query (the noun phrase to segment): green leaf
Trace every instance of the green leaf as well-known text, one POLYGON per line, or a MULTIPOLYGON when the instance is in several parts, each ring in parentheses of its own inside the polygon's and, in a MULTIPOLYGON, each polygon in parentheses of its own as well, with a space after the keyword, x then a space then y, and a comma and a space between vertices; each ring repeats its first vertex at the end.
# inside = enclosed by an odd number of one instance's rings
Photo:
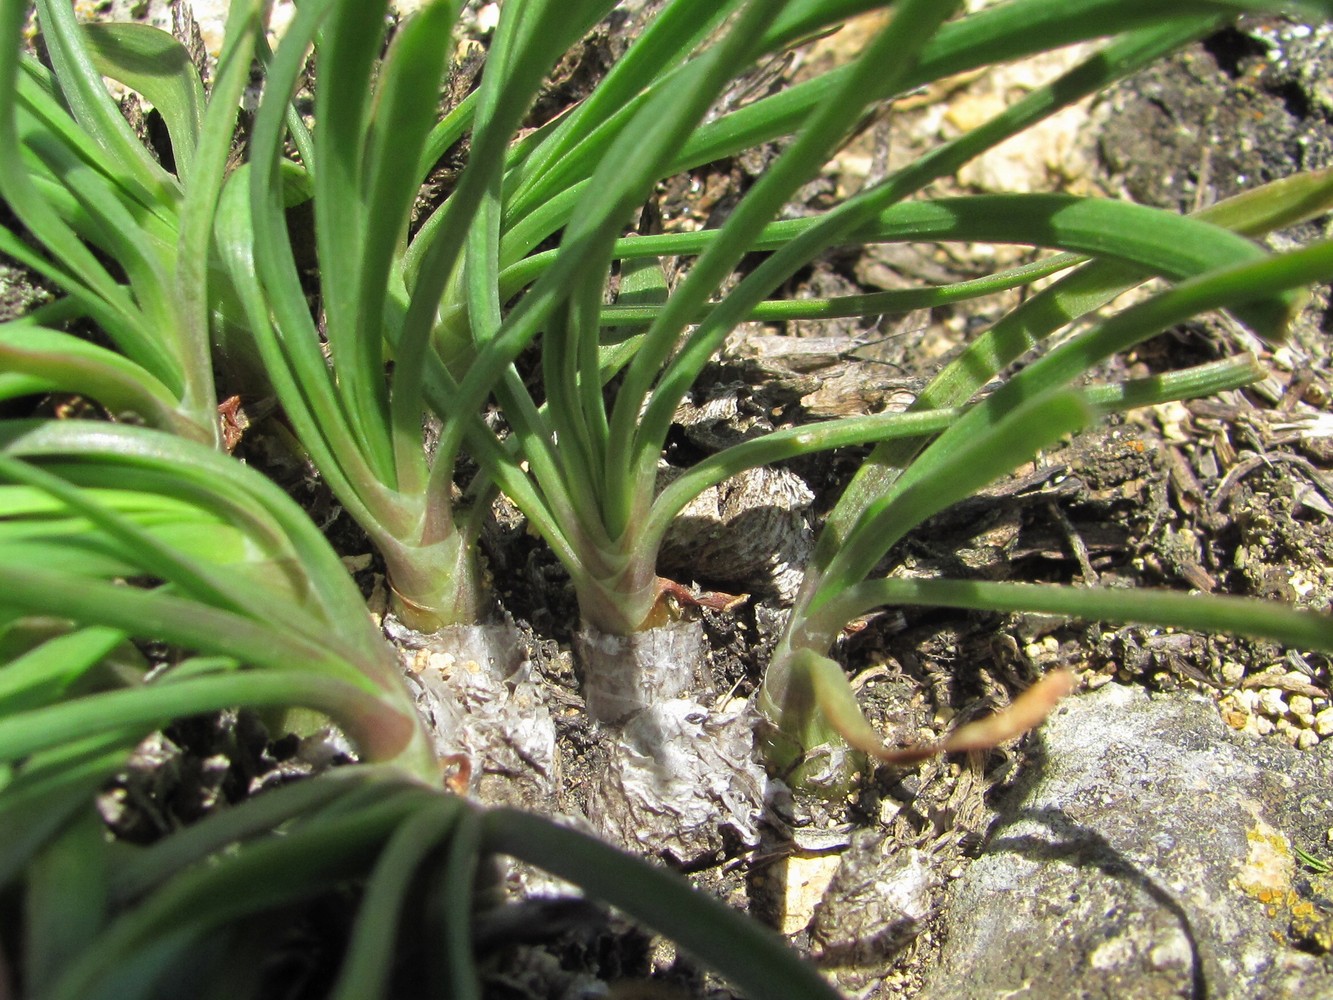
POLYGON ((120 1000, 128 996, 156 996, 155 983, 168 967, 193 945, 232 922, 329 893, 347 881, 363 875, 387 837, 430 793, 420 788, 342 817, 330 816, 249 845, 246 849, 185 871, 111 923, 106 932, 87 944, 48 994, 51 1000, 120 1000), (126 983, 123 971, 134 967, 136 975, 126 983))
MULTIPOLYGON (((129 731, 141 737, 177 718, 239 707, 273 708, 308 707, 321 712, 338 722, 368 760, 384 761, 419 753, 421 748, 413 746, 417 719, 367 691, 364 685, 324 675, 324 671, 295 668, 260 670, 221 676, 197 677, 175 683, 165 681, 133 689, 88 695, 64 704, 50 705, 0 720, 0 760, 13 761, 85 735, 129 731)), ((423 774, 434 769, 425 764, 423 774)), ((421 760, 407 762, 421 766, 421 760)))
POLYGON ((1180 593, 1153 588, 1137 589, 1090 588, 982 581, 926 579, 889 579, 863 582, 838 599, 838 614, 850 612, 849 619, 877 606, 916 605, 963 608, 979 611, 1047 614, 1092 621, 1110 621, 1241 635, 1274 641, 1297 649, 1333 651, 1333 615, 1294 609, 1279 602, 1242 597, 1180 593))
POLYGON ((315 816, 347 815, 362 811, 402 792, 413 783, 399 767, 361 763, 355 767, 333 769, 302 781, 284 784, 236 804, 147 847, 129 854, 111 875, 111 896, 116 907, 123 907, 165 885, 178 875, 217 853, 242 851, 248 843, 259 841, 287 825, 315 816))
MULTIPOLYGON (((984 410, 985 403, 971 411, 968 436, 955 431, 964 421, 956 421, 946 434, 954 434, 959 443, 952 451, 933 459, 928 451, 914 466, 915 478, 899 492, 868 507, 829 570, 826 599, 839 589, 863 578, 894 542, 926 519, 969 496, 1032 459, 1033 453, 1086 426, 1093 414, 1082 394, 1066 389, 1032 395, 998 418, 984 410)), ((816 647, 827 647, 822 636, 816 647)))
POLYGON ((0 399, 53 392, 74 393, 93 399, 118 416, 135 415, 164 430, 174 430, 178 423, 177 401, 170 389, 145 369, 121 355, 69 334, 18 321, 0 327, 0 399))
POLYGON ((575 884, 590 895, 612 905, 668 937, 736 985, 750 1000, 836 1000, 838 995, 813 966, 797 957, 772 931, 734 911, 723 902, 695 890, 674 873, 650 865, 586 835, 534 815, 504 808, 488 811, 483 818, 483 845, 487 850, 513 856, 575 884))
MULTIPOLYGON (((172 207, 178 195, 178 183, 149 154, 110 97, 84 40, 83 27, 76 20, 72 6, 60 0, 37 0, 39 23, 61 92, 74 117, 102 147, 105 154, 134 179, 136 197, 145 206, 172 207)), ((7 7, 22 15, 24 5, 9 3, 7 7)))
POLYGON ((132 731, 118 730, 88 738, 75 739, 51 751, 34 755, 17 768, 13 777, 0 788, 0 885, 9 885, 28 864, 32 857, 79 811, 88 809, 93 796, 124 763, 139 735, 132 731))
POLYGON ((177 175, 184 181, 188 180, 204 117, 205 99, 203 84, 187 49, 168 33, 146 24, 128 23, 91 23, 82 27, 93 63, 101 74, 118 81, 146 98, 162 115, 170 137, 177 175))
POLYGON ((88 487, 124 487, 150 492, 167 499, 176 498, 214 512, 227 522, 239 526, 278 562, 294 562, 301 571, 288 579, 292 593, 309 594, 305 617, 316 619, 321 635, 328 637, 330 625, 347 642, 370 653, 380 642, 364 618, 364 601, 319 529, 288 495, 257 471, 201 445, 141 428, 98 422, 0 421, 0 448, 5 453, 39 463, 74 483, 88 487))
MULTIPOLYGON (((385 343, 384 316, 391 288, 397 283, 397 264, 404 248, 413 205, 422 179, 402 165, 419 160, 435 117, 436 100, 424 100, 424 95, 439 93, 449 47, 447 42, 461 4, 439 0, 424 7, 400 29, 384 62, 364 151, 366 180, 361 196, 367 217, 357 259, 360 265, 353 323, 360 336, 348 339, 352 354, 334 358, 354 410, 362 412, 361 426, 386 426, 389 420, 388 393, 383 375, 385 343)), ((426 489, 426 463, 421 446, 420 411, 394 438, 394 486, 407 493, 420 493, 426 489)), ((395 391, 402 382, 419 380, 420 374, 403 369, 396 373, 395 391)), ((412 393, 420 401, 419 390, 412 393)))
MULTIPOLYGON (((347 954, 331 994, 334 1000, 360 1000, 364 998, 389 997, 400 926, 409 916, 405 911, 409 894, 419 880, 429 857, 436 852, 457 824, 464 808, 458 800, 440 796, 427 801, 395 830, 382 851, 368 882, 347 949, 347 954)), ((472 883, 467 881, 448 885, 444 892, 461 900, 470 899, 472 883)))
MULTIPOLYGON (((1143 270, 1112 260, 1097 260, 1082 267, 1028 298, 977 338, 925 388, 911 409, 924 410, 962 405, 1005 368, 1044 339, 1104 305, 1145 278, 1143 270)), ((1251 237, 1322 214, 1333 206, 1333 169, 1293 176, 1249 191, 1201 211, 1198 218, 1251 237)), ((926 439, 884 442, 865 461, 827 519, 795 611, 795 618, 817 589, 821 573, 848 530, 867 504, 886 493, 913 457, 927 443, 926 439)))
POLYGON ((43 995, 102 928, 108 918, 107 905, 108 860, 102 819, 87 807, 62 833, 47 846, 27 869, 24 917, 24 988, 29 996, 43 995))
POLYGON ((72 687, 101 664, 104 658, 124 641, 126 634, 118 630, 93 627, 54 636, 22 655, 12 658, 0 668, 0 717, 58 700, 67 695, 72 687))

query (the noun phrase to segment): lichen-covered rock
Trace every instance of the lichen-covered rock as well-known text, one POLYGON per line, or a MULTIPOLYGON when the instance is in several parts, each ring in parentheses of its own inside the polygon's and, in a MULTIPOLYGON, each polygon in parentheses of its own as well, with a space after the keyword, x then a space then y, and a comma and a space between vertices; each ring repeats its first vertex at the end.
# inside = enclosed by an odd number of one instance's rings
POLYGON ((1140 690, 1110 685, 1097 693, 1072 700, 1040 730, 1045 758, 1007 803, 982 857, 952 886, 945 906, 945 949, 921 996, 938 1000, 963 996, 1264 998, 1333 996, 1333 966, 1327 953, 1327 914, 1293 848, 1324 854, 1333 813, 1333 752, 1325 745, 1307 754, 1262 743, 1228 731, 1209 702, 1179 695, 1151 699, 1140 690))

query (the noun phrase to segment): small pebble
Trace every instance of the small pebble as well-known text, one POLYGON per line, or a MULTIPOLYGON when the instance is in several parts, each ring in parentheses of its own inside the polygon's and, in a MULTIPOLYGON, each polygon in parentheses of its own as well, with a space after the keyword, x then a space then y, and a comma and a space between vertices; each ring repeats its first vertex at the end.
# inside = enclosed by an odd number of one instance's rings
POLYGON ((1232 661, 1228 661, 1222 664, 1221 673, 1222 680, 1229 685, 1237 685, 1242 681, 1245 675, 1245 670, 1242 664, 1232 661))
POLYGON ((1287 712, 1288 708, 1282 691, 1275 688, 1265 688, 1260 691, 1259 703, 1261 711, 1270 716, 1281 717, 1287 712))
POLYGON ((1315 715, 1313 727, 1315 733, 1320 736, 1327 736, 1333 734, 1333 706, 1322 711, 1315 715))
POLYGON ((1315 733, 1307 729, 1303 729, 1298 732, 1296 739, 1296 745, 1298 749, 1304 750, 1308 750, 1317 745, 1320 741, 1319 736, 1315 733))

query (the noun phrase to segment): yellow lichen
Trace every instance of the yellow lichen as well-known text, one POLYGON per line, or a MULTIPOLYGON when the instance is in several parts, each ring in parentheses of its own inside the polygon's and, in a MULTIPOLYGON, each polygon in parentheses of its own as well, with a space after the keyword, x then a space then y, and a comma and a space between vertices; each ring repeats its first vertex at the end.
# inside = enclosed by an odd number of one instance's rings
POLYGON ((1283 835, 1256 815, 1254 827, 1247 832, 1249 849, 1245 860, 1233 881, 1238 888, 1266 906, 1283 901, 1291 890, 1294 862, 1290 846, 1283 835))

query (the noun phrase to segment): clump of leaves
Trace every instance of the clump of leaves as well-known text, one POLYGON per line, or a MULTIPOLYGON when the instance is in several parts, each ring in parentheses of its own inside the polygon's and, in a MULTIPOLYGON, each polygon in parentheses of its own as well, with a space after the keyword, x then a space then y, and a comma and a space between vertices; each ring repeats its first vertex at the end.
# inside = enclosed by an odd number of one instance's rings
POLYGON ((234 4, 212 88, 207 93, 185 47, 166 33, 140 24, 79 25, 69 4, 44 0, 37 4, 51 71, 23 51, 21 36, 28 5, 9 1, 0 10, 0 145, 11 152, 0 161, 0 195, 32 242, 0 224, 0 251, 34 270, 58 289, 62 297, 27 317, 0 326, 0 398, 9 399, 45 392, 72 392, 97 401, 110 412, 206 442, 221 442, 213 364, 214 326, 210 315, 219 294, 210 266, 213 226, 240 105, 260 29, 260 4, 234 4), (170 136, 173 170, 162 166, 134 132, 106 90, 103 73, 150 99, 164 120, 170 136), (108 345, 90 343, 58 328, 75 315, 92 321, 108 345))
MULTIPOLYGON (((1288 317, 1301 300, 1288 291, 1328 278, 1333 245, 1322 243, 1278 256, 1249 252, 1249 260, 1202 273, 1115 315, 1098 321, 1028 365, 934 440, 924 437, 883 443, 871 455, 829 517, 760 693, 761 710, 774 725, 768 736, 770 758, 794 766, 814 750, 816 759, 798 763, 803 776, 823 775, 837 789, 856 762, 844 755, 844 737, 863 751, 888 759, 910 759, 917 751, 886 751, 860 718, 841 669, 826 657, 842 627, 862 614, 881 606, 922 604, 990 611, 1024 611, 1093 619, 1123 620, 1266 637, 1302 648, 1326 648, 1333 639, 1333 623, 1327 615, 1294 611, 1275 602, 1182 594, 897 577, 866 579, 894 544, 917 525, 1101 412, 1215 391, 1252 380, 1258 371, 1246 357, 1114 385, 1070 389, 1070 383, 1116 350, 1126 350, 1156 332, 1208 308, 1234 307, 1264 336, 1281 339, 1288 317)), ((1086 264, 1033 296, 980 337, 930 383, 912 408, 927 411, 967 400, 1007 365, 1140 281, 1143 273, 1125 262, 1100 260, 1086 264)), ((1325 212, 1333 186, 1333 174, 1325 171, 1274 183, 1220 204, 1203 214, 1211 221, 1253 236, 1325 212)), ((1033 695, 1035 702, 1044 702, 1055 686, 1033 695)))
MULTIPOLYGON (((670 523, 694 495, 737 472, 820 450, 880 442, 829 518, 758 698, 771 765, 792 780, 839 790, 851 771, 846 745, 893 759, 991 744, 1035 724, 1068 684, 1059 675, 1040 684, 1004 718, 895 755, 867 729, 831 649, 844 623, 876 605, 921 603, 1142 620, 1267 635, 1298 646, 1333 648, 1329 618, 1250 601, 872 576, 896 540, 1103 413, 1240 386, 1259 374, 1251 357, 1121 384, 1081 385, 1100 360, 1200 311, 1225 307, 1264 338, 1279 339, 1304 285, 1333 276, 1333 243, 1271 255, 1249 238, 1330 206, 1329 177, 1303 176, 1192 219, 1110 200, 1043 194, 938 198, 929 187, 982 151, 1264 2, 1198 0, 1166 8, 1146 0, 1014 0, 971 14, 932 0, 669 0, 585 101, 547 123, 528 118, 550 68, 615 5, 611 0, 515 0, 505 5, 476 92, 436 114, 461 0, 433 0, 387 37, 386 2, 305 1, 275 55, 266 50, 259 0, 233 0, 223 54, 210 91, 177 41, 139 25, 83 29, 57 0, 37 2, 52 69, 20 53, 26 4, 0 0, 0 145, 0 193, 25 231, 0 229, 0 249, 48 277, 65 296, 34 316, 0 327, 0 394, 9 399, 66 391, 97 400, 116 421, 0 425, 0 565, 11 582, 0 602, 0 880, 9 885, 0 948, 33 996, 147 996, 169 978, 262 966, 273 922, 345 890, 359 903, 333 993, 389 996, 408 980, 401 955, 425 955, 433 992, 478 996, 472 942, 477 871, 492 852, 522 856, 657 927, 757 996, 831 996, 820 979, 761 930, 663 874, 543 820, 510 811, 485 812, 440 789, 440 768, 393 658, 328 543, 276 487, 220 452, 211 351, 230 351, 271 387, 295 441, 383 555, 403 620, 426 630, 485 616, 488 604, 474 549, 494 489, 504 490, 568 570, 587 626, 632 635, 667 619, 656 560, 670 523), (1062 273, 941 371, 911 410, 779 430, 708 457, 659 491, 657 467, 677 408, 735 325, 755 317, 870 316, 964 300, 1062 273), (255 797, 146 848, 106 842, 92 797, 144 736, 176 717, 235 706, 315 710, 346 732, 362 761, 255 797), (987 122, 817 215, 785 220, 782 210, 869 115, 911 90, 965 71, 1101 37, 1103 49, 987 122), (977 239, 1061 251, 1022 268, 959 285, 794 303, 772 299, 786 280, 831 247, 977 239), (768 142, 782 150, 716 230, 631 236, 628 225, 664 178, 768 142), (879 5, 894 11, 881 33, 847 64, 738 108, 723 97, 749 68, 879 5), (103 89, 103 71, 149 97, 168 123, 171 170, 145 151, 103 89), (412 215, 423 180, 464 139, 468 160, 445 199, 420 220, 412 215), (229 159, 239 98, 257 56, 266 80, 243 164, 229 159), (310 199, 319 284, 312 290, 288 208, 310 199), (1150 277, 1167 288, 1122 312, 1098 312, 1121 290, 1150 277), (313 49, 314 131, 292 108, 313 49), (692 258, 684 278, 670 287, 658 262, 669 255, 692 258), (57 328, 72 316, 93 322, 105 344, 57 328), (1034 354, 997 392, 977 398, 989 380, 1034 354), (526 380, 514 364, 527 351, 540 377, 526 380), (425 418, 439 422, 439 441, 425 447, 425 418), (464 455, 482 472, 461 482, 464 455), (482 419, 495 406, 504 431, 482 419)), ((259 995, 267 985, 259 972, 202 988, 259 995)))
POLYGON ((0 899, 0 953, 6 994, 60 998, 159 996, 165 988, 268 996, 275 920, 293 922, 311 909, 353 899, 354 918, 330 995, 349 997, 396 996, 429 980, 432 994, 479 997, 473 942, 478 872, 494 854, 519 856, 671 936, 755 997, 835 995, 770 934, 672 876, 552 822, 509 810, 483 812, 441 786, 442 771, 398 671, 396 656, 365 615, 361 595, 315 526, 295 504, 262 476, 199 444, 132 427, 22 421, 0 423, 0 567, 8 578, 0 636, 0 883, 21 890, 0 899), (317 710, 348 734, 362 761, 256 795, 148 846, 107 840, 93 798, 140 740, 172 719, 232 707, 317 710), (424 967, 400 967, 411 941, 429 958, 424 967), (149 661, 136 642, 167 643, 149 661))

